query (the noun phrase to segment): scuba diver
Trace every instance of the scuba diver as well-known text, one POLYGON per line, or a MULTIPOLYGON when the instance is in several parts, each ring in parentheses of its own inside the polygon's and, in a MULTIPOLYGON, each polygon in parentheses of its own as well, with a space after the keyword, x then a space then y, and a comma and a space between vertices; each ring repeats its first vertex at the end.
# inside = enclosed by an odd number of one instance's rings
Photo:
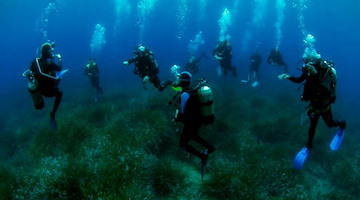
POLYGON ((260 80, 259 69, 262 62, 262 58, 258 51, 259 50, 256 50, 253 55, 250 56, 250 61, 251 63, 249 68, 248 81, 251 82, 253 87, 256 87, 259 83, 260 80))
POLYGON ((97 64, 94 59, 90 59, 85 67, 84 72, 85 75, 89 77, 90 82, 93 88, 94 87, 96 90, 95 101, 99 100, 98 99, 99 94, 103 94, 103 91, 99 84, 99 69, 97 64))
POLYGON ((288 65, 284 62, 283 57, 281 53, 278 48, 273 48, 270 53, 267 59, 267 63, 271 65, 280 67, 284 67, 284 73, 288 73, 288 65))
POLYGON ((203 179, 204 166, 205 167, 208 157, 208 155, 215 151, 215 148, 206 141, 206 140, 199 136, 199 131, 202 124, 209 124, 213 123, 214 119, 214 111, 212 97, 212 92, 209 86, 206 85, 206 81, 202 79, 199 82, 192 86, 191 83, 191 73, 185 71, 180 74, 178 85, 181 87, 181 92, 174 97, 179 97, 179 107, 176 111, 174 121, 180 122, 184 124, 180 140, 180 147, 185 150, 189 153, 196 156, 201 159, 201 174, 203 179), (197 150, 189 144, 191 140, 195 141, 200 144, 206 148, 203 154, 197 150))
POLYGON ((40 58, 35 58, 32 62, 30 68, 23 73, 23 77, 24 76, 28 77, 29 81, 28 85, 28 89, 32 97, 33 102, 36 109, 41 109, 44 107, 44 103, 43 96, 48 97, 55 97, 55 99, 52 111, 50 113, 50 124, 52 129, 56 130, 57 126, 55 118, 56 112, 61 101, 63 93, 59 90, 58 86, 62 75, 68 70, 62 70, 62 66, 61 55, 57 54, 53 55, 55 43, 44 43, 41 47, 41 54, 40 58))
POLYGON ((300 83, 305 81, 303 94, 300 100, 309 102, 308 111, 308 116, 310 119, 310 126, 308 132, 308 140, 305 146, 296 156, 293 164, 295 168, 300 169, 305 161, 308 154, 313 147, 313 140, 320 115, 328 127, 339 127, 339 129, 335 135, 331 143, 330 148, 335 151, 340 147, 346 128, 346 121, 338 121, 333 119, 331 104, 335 103, 336 97, 335 91, 336 81, 336 71, 333 67, 334 63, 321 59, 320 53, 315 53, 315 55, 304 55, 304 60, 305 64, 302 68, 302 74, 298 77, 291 76, 287 74, 282 74, 277 77, 280 79, 287 79, 296 83, 300 83))
MULTIPOLYGON (((148 81, 150 81, 159 91, 163 91, 166 87, 173 83, 171 82, 173 81, 167 81, 164 83, 160 83, 160 80, 158 76, 159 70, 159 68, 155 59, 154 56, 153 52, 148 49, 148 48, 141 44, 136 49, 134 53, 135 57, 126 61, 123 62, 124 65, 128 65, 132 63, 135 63, 135 67, 133 73, 140 76, 144 84, 148 81)), ((144 87, 146 90, 145 86, 144 87)))
POLYGON ((194 57, 196 56, 191 56, 185 66, 185 70, 191 73, 191 74, 195 74, 198 73, 199 69, 199 64, 200 60, 204 57, 208 59, 208 58, 204 52, 197 58, 194 57))
POLYGON ((220 68, 218 68, 218 75, 221 76, 222 74, 227 75, 227 71, 231 71, 233 76, 236 77, 237 75, 236 67, 232 65, 232 60, 231 62, 232 56, 232 48, 230 42, 226 40, 224 40, 220 42, 213 51, 212 53, 217 60, 219 60, 220 68))

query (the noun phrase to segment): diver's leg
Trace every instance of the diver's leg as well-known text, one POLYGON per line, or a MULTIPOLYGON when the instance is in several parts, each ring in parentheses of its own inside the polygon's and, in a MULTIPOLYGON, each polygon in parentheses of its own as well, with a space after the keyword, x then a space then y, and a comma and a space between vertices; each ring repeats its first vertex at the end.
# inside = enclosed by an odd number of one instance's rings
POLYGON ((161 91, 162 90, 160 80, 158 76, 156 75, 152 76, 149 76, 150 81, 155 87, 161 91))
POLYGON ((203 159, 205 156, 206 155, 201 153, 192 146, 189 143, 192 138, 193 140, 193 137, 196 131, 197 127, 194 126, 190 124, 185 124, 181 135, 180 142, 180 147, 185 150, 189 153, 198 157, 201 159, 203 159))
POLYGON ((90 77, 91 86, 95 88, 97 87, 97 81, 96 77, 90 77))
POLYGON ((198 134, 194 136, 193 137, 192 139, 200 144, 205 147, 208 151, 207 153, 211 153, 216 149, 213 146, 208 143, 205 139, 201 137, 198 134))
POLYGON ((259 81, 260 81, 260 78, 259 69, 256 69, 255 72, 256 80, 259 81))
POLYGON ((322 117, 325 122, 329 128, 333 127, 337 127, 337 126, 341 128, 341 129, 345 129, 346 127, 346 121, 342 120, 343 121, 334 120, 333 117, 331 107, 327 110, 327 111, 321 114, 322 117))
POLYGON ((102 94, 103 94, 103 91, 101 87, 100 86, 99 81, 99 77, 95 77, 97 78, 94 78, 94 86, 96 89, 97 95, 102 94))
POLYGON ((310 126, 308 131, 308 135, 307 148, 311 149, 312 148, 313 140, 315 133, 318 121, 320 116, 316 113, 310 110, 308 111, 308 115, 310 119, 310 126))
POLYGON ((160 91, 162 91, 167 87, 172 84, 172 81, 169 80, 164 82, 160 82, 160 80, 157 75, 153 77, 152 77, 150 81, 151 81, 156 88, 160 91))
POLYGON ((56 96, 55 94, 55 99, 53 108, 51 113, 50 114, 51 117, 54 118, 55 118, 55 115, 58 108, 61 102, 62 97, 63 93, 61 91, 57 91, 56 96))

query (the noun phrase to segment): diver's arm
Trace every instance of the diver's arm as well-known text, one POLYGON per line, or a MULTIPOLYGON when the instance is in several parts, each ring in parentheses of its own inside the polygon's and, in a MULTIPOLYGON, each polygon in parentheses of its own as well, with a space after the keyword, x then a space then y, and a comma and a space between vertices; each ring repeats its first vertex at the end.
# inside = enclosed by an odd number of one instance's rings
POLYGON ((35 72, 37 69, 37 64, 35 59, 34 59, 31 64, 29 68, 30 71, 35 72))
POLYGON ((190 95, 188 92, 183 92, 180 97, 181 102, 180 105, 180 114, 185 114, 185 109, 188 99, 189 101, 190 95))
POLYGON ((184 121, 185 111, 186 105, 190 97, 190 94, 187 92, 183 92, 180 96, 180 111, 178 116, 177 121, 181 121, 182 123, 184 121))
POLYGON ((133 63, 137 61, 138 59, 138 57, 134 57, 134 58, 127 60, 123 61, 124 66, 125 65, 128 65, 133 63))
POLYGON ((55 62, 51 62, 50 67, 51 71, 61 71, 62 69, 62 65, 60 64, 56 64, 55 62))
POLYGON ((84 75, 88 75, 89 73, 88 67, 86 66, 85 65, 84 74, 84 75))
POLYGON ((96 63, 94 66, 94 73, 97 77, 98 76, 100 72, 99 69, 98 65, 96 63))
POLYGON ((174 121, 184 122, 184 120, 185 108, 188 100, 190 96, 189 93, 185 92, 184 92, 180 94, 180 106, 177 110, 176 112, 174 121))
POLYGON ((223 58, 223 57, 216 55, 213 56, 218 60, 222 60, 223 58))
POLYGON ((306 80, 307 76, 307 74, 303 72, 301 75, 301 76, 298 77, 290 76, 286 79, 288 79, 293 82, 296 83, 300 83, 306 80))
POLYGON ((228 46, 228 52, 229 52, 228 54, 231 58, 232 56, 232 47, 230 46, 228 46))
POLYGON ((134 58, 128 60, 129 65, 130 64, 131 64, 137 61, 137 57, 134 58))
POLYGON ((217 54, 218 48, 217 46, 214 50, 213 48, 212 55, 216 56, 215 55, 217 54))
POLYGON ((159 68, 156 60, 153 55, 151 55, 149 56, 151 68, 149 69, 151 72, 152 73, 158 74, 159 72, 159 68))

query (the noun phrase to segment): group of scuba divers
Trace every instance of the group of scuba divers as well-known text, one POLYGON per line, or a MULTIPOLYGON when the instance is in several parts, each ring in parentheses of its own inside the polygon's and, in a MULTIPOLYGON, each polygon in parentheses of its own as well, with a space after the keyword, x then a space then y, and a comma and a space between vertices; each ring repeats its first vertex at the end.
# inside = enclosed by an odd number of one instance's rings
MULTIPOLYGON (((198 64, 201 58, 207 56, 203 53, 199 58, 191 57, 185 67, 185 70, 181 72, 178 66, 174 65, 172 69, 175 75, 175 81, 170 81, 161 82, 158 76, 159 70, 156 60, 152 51, 142 44, 136 47, 133 58, 122 62, 125 66, 134 63, 135 67, 133 73, 137 75, 141 78, 143 83, 150 82, 161 92, 169 85, 178 92, 168 104, 176 103, 177 108, 173 121, 183 123, 183 127, 179 143, 180 147, 189 153, 198 157, 201 161, 201 173, 203 178, 203 171, 208 159, 209 154, 214 152, 215 148, 199 135, 199 131, 202 125, 212 124, 214 120, 214 111, 212 91, 207 81, 203 78, 197 81, 192 81, 192 73, 198 73, 198 64), (201 144, 205 150, 201 152, 189 144, 191 140, 201 144)), ((284 67, 284 73, 278 76, 279 79, 287 79, 296 83, 300 83, 304 82, 304 93, 301 100, 309 102, 308 113, 311 122, 310 124, 308 140, 305 147, 296 155, 293 164, 296 169, 300 169, 304 163, 306 158, 313 146, 313 140, 320 115, 326 123, 328 127, 340 127, 331 144, 331 150, 338 150, 345 132, 346 125, 346 121, 337 121, 333 119, 331 106, 335 101, 336 70, 333 68, 334 63, 321 59, 320 54, 304 57, 303 61, 302 74, 298 77, 287 75, 288 69, 279 50, 275 47, 270 53, 267 61, 269 64, 284 67)), ((55 97, 55 101, 50 116, 50 125, 55 131, 57 127, 55 117, 63 94, 60 90, 58 86, 63 74, 68 70, 62 70, 62 63, 60 54, 53 54, 55 43, 44 43, 41 47, 41 56, 33 60, 29 69, 22 74, 28 78, 28 90, 32 97, 34 105, 36 109, 42 109, 44 105, 43 97, 55 97)), ((232 52, 230 43, 226 40, 220 42, 212 52, 215 59, 219 61, 220 67, 218 70, 219 74, 225 75, 230 71, 233 76, 237 76, 236 68, 231 63, 232 52)), ((98 95, 103 93, 102 89, 99 85, 99 69, 97 64, 94 59, 90 59, 88 63, 85 67, 84 74, 89 77, 91 84, 96 90, 96 101, 98 95)), ((256 51, 250 58, 251 63, 250 66, 249 81, 253 79, 259 80, 258 70, 261 63, 261 55, 256 51)))

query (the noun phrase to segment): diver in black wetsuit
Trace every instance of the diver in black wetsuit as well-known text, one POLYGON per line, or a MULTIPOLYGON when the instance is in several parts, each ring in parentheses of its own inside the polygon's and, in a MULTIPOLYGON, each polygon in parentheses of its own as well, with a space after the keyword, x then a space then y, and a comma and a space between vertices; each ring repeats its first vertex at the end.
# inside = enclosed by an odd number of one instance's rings
POLYGON ((84 69, 84 75, 88 76, 91 84, 96 90, 96 95, 95 100, 96 102, 99 95, 99 94, 103 94, 103 91, 99 84, 99 69, 97 64, 94 59, 90 59, 84 69))
POLYGON ((185 68, 185 70, 190 72, 192 74, 196 74, 199 70, 199 60, 197 59, 193 56, 192 55, 189 59, 188 63, 186 63, 185 68))
POLYGON ((205 53, 203 53, 197 58, 194 57, 196 56, 191 56, 185 66, 185 70, 191 73, 191 74, 195 74, 199 72, 199 64, 200 60, 204 57, 208 59, 208 58, 205 53))
POLYGON ((258 51, 256 50, 252 56, 251 54, 250 61, 251 62, 250 65, 249 70, 248 81, 252 82, 252 84, 254 87, 257 86, 257 85, 260 80, 259 69, 262 62, 262 58, 258 51))
POLYGON ((148 48, 143 45, 139 45, 134 53, 135 57, 126 61, 123 62, 124 65, 128 65, 132 63, 135 63, 135 67, 133 73, 140 76, 144 84, 148 81, 150 81, 159 91, 163 91, 166 87, 173 83, 171 82, 173 81, 166 81, 165 83, 161 83, 159 77, 158 78, 159 68, 152 52, 148 48))
MULTIPOLYGON (((201 117, 200 104, 197 98, 198 98, 191 87, 191 74, 185 71, 181 73, 180 77, 179 84, 182 89, 180 96, 180 107, 177 111, 177 115, 174 121, 181 121, 184 125, 181 135, 180 142, 180 147, 185 150, 191 154, 196 156, 200 158, 202 162, 202 165, 205 165, 209 154, 215 151, 215 148, 211 145, 205 140, 199 136, 199 131, 202 124, 203 123, 201 117), (192 140, 197 142, 206 148, 205 153, 201 153, 188 143, 192 140)), ((212 124, 213 118, 208 122, 212 124)))
POLYGON ((300 83, 305 81, 304 88, 304 92, 301 98, 304 101, 309 101, 308 114, 311 122, 308 133, 309 134, 308 139, 306 146, 308 150, 312 149, 313 145, 313 140, 320 115, 322 117, 328 127, 340 127, 340 129, 345 130, 346 128, 346 121, 340 121, 334 120, 331 108, 331 104, 335 103, 336 97, 335 91, 336 81, 336 71, 333 67, 333 63, 326 61, 321 59, 320 54, 318 54, 316 58, 306 59, 304 67, 302 69, 302 73, 299 77, 295 77, 285 74, 279 75, 279 79, 287 79, 291 81, 296 83, 300 83))
POLYGON ((231 74, 236 77, 237 75, 236 67, 232 65, 232 60, 231 62, 232 56, 232 48, 230 42, 226 40, 222 41, 221 41, 213 51, 212 53, 217 60, 219 60, 220 68, 220 70, 218 70, 218 74, 219 76, 222 74, 227 75, 228 70, 229 71, 233 73, 231 74))
POLYGON ((267 63, 274 66, 283 67, 284 69, 284 73, 288 73, 288 65, 284 62, 283 57, 281 53, 278 48, 273 48, 270 53, 267 59, 267 63))
POLYGON ((41 54, 40 58, 36 58, 31 64, 29 70, 25 71, 23 75, 28 77, 30 81, 28 85, 29 92, 31 93, 34 105, 36 109, 42 109, 44 106, 44 101, 42 96, 49 97, 55 97, 55 100, 52 111, 50 113, 50 120, 52 128, 56 129, 57 127, 55 119, 56 112, 61 101, 63 93, 59 90, 58 86, 61 79, 57 73, 62 71, 62 63, 60 54, 53 55, 55 43, 44 43, 41 48, 41 54))

